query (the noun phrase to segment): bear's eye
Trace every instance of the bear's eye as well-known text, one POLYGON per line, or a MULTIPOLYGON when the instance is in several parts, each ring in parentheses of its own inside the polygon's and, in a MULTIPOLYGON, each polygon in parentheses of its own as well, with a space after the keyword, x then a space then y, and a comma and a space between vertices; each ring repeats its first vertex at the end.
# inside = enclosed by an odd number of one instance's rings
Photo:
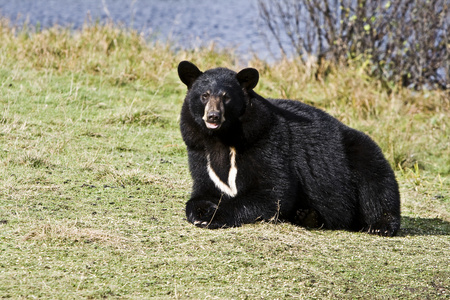
POLYGON ((223 91, 224 92, 221 92, 220 96, 222 97, 222 101, 226 104, 228 104, 229 103, 231 99, 229 95, 228 96, 227 92, 223 91))
POLYGON ((207 91, 205 94, 204 92, 201 96, 201 98, 203 102, 207 102, 209 97, 209 93, 207 91))
POLYGON ((226 103, 224 104, 228 104, 230 102, 231 98, 231 97, 226 94, 224 95, 223 96, 223 101, 226 103))

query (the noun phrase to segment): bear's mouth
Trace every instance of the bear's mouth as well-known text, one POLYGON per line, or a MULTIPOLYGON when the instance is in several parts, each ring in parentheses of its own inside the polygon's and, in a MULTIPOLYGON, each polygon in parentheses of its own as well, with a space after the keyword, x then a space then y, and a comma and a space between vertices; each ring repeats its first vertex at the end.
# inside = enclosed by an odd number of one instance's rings
POLYGON ((221 127, 221 123, 217 122, 209 122, 205 121, 205 124, 208 129, 212 130, 216 130, 220 128, 221 127))

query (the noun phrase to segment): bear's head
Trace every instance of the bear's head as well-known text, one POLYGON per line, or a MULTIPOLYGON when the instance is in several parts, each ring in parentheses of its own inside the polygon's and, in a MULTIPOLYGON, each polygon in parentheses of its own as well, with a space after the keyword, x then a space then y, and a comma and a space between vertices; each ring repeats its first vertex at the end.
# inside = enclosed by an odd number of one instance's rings
POLYGON ((200 71, 193 63, 186 61, 182 61, 178 67, 178 73, 181 80, 188 88, 188 92, 185 101, 188 102, 190 112, 196 122, 208 131, 214 131, 225 130, 237 121, 243 114, 248 103, 248 94, 256 85, 259 79, 259 74, 257 70, 252 68, 246 68, 237 73, 231 70, 224 68, 217 68, 208 70, 204 72, 200 71))

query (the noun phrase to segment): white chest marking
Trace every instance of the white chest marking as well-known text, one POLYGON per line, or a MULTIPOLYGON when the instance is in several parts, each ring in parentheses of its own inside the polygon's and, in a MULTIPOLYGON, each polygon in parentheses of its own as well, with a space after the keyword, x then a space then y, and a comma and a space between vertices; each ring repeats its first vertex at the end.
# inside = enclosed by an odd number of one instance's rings
POLYGON ((236 179, 237 175, 236 158, 236 151, 234 147, 230 147, 230 168, 228 178, 228 184, 223 182, 214 171, 211 166, 210 160, 210 156, 211 155, 207 154, 207 167, 208 173, 215 186, 224 193, 231 197, 233 197, 237 195, 236 179))

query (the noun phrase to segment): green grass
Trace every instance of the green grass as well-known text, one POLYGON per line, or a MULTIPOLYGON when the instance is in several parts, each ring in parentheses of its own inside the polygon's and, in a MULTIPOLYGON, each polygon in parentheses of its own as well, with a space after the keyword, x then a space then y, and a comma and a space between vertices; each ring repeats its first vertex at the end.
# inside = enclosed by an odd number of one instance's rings
POLYGON ((402 195, 402 229, 397 237, 385 238, 343 231, 308 230, 288 224, 258 223, 232 229, 211 231, 197 228, 185 221, 184 204, 188 200, 191 186, 186 151, 178 129, 178 117, 186 87, 177 79, 176 68, 179 61, 186 59, 193 61, 204 69, 221 65, 235 69, 243 68, 234 56, 208 49, 174 52, 167 45, 149 44, 136 33, 111 26, 90 25, 80 31, 53 28, 39 33, 19 31, 2 19, 0 27, 0 252, 0 298, 117 298, 268 299, 301 298, 324 299, 348 298, 379 299, 393 298, 429 299, 450 297, 450 205, 449 94, 435 91, 415 92, 394 87, 389 90, 366 76, 362 67, 356 62, 347 68, 333 69, 323 81, 314 81, 314 70, 283 61, 271 65, 255 60, 248 64, 261 70, 261 82, 255 90, 265 96, 299 99, 322 108, 351 126, 367 132, 379 143, 396 172, 402 195))

